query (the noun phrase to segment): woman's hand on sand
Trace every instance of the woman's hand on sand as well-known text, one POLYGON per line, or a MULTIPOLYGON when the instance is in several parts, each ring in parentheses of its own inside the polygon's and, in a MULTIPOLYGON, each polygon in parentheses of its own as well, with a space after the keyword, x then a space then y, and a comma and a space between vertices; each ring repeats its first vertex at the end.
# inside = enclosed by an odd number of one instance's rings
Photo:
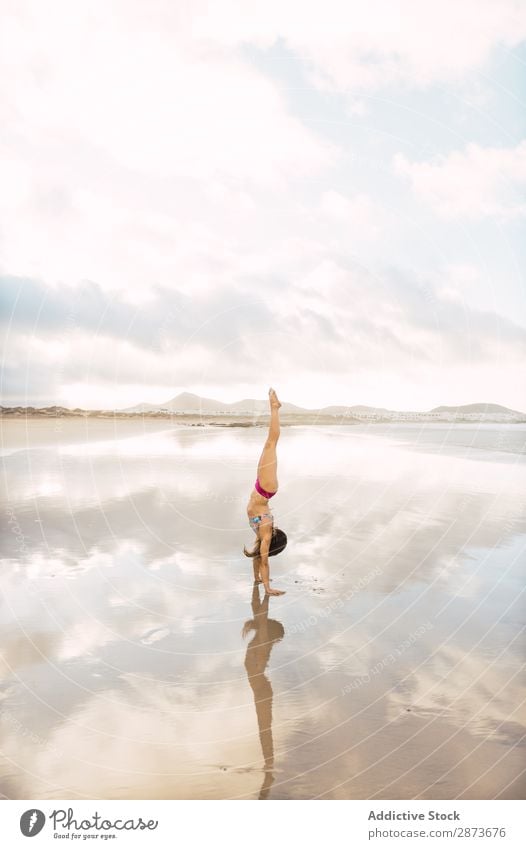
POLYGON ((282 595, 286 593, 286 591, 275 589, 265 586, 265 591, 266 595, 273 596, 278 596, 282 595))

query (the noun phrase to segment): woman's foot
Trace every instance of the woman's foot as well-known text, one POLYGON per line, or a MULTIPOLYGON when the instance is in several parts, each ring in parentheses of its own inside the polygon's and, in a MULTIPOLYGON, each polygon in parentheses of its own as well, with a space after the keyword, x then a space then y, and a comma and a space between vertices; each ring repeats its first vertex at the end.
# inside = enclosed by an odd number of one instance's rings
POLYGON ((269 392, 269 400, 271 408, 277 408, 281 407, 281 402, 280 402, 274 389, 270 387, 269 392))

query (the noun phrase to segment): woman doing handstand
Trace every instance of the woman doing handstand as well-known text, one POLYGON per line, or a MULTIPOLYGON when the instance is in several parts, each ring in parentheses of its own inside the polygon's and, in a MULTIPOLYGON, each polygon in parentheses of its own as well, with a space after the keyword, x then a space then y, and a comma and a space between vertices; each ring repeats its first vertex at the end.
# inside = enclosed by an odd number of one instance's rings
POLYGON ((248 552, 245 546, 244 553, 250 557, 254 557, 254 577, 257 582, 262 582, 267 595, 282 595, 284 591, 270 588, 268 557, 277 554, 285 548, 287 541, 286 534, 275 526, 273 517, 268 506, 269 499, 275 495, 278 489, 276 448, 280 433, 279 410, 281 404, 277 397, 276 392, 271 388, 269 392, 270 414, 270 422, 268 434, 259 460, 256 481, 247 505, 247 513, 250 525, 256 534, 257 540, 253 549, 248 552))

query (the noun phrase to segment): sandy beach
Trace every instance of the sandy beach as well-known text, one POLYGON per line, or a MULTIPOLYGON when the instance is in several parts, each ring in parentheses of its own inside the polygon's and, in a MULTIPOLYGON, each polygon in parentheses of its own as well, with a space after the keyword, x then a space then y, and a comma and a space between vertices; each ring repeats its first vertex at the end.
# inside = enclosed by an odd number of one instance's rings
POLYGON ((526 425, 391 425, 305 426, 290 421, 280 440, 279 469, 280 489, 272 504, 277 524, 289 534, 289 547, 270 563, 274 585, 288 590, 285 596, 267 601, 251 581, 251 565, 241 550, 253 538, 244 513, 263 436, 259 427, 213 427, 199 419, 176 425, 148 418, 139 420, 2 420, 3 504, 0 635, 1 721, 0 788, 3 798, 426 799, 524 798, 524 593, 526 558, 526 425))

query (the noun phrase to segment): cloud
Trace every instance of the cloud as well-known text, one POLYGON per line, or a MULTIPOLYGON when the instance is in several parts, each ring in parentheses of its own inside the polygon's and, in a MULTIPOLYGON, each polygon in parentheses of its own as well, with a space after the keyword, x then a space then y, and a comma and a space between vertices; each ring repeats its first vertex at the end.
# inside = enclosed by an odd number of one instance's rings
MULTIPOLYGON (((85 382, 113 387, 113 406, 126 405, 126 400, 119 401, 125 386, 154 383, 165 388, 166 400, 176 387, 230 386, 229 397, 235 397, 234 386, 251 385, 264 357, 267 372, 294 375, 296 381, 330 374, 332 382, 341 385, 350 375, 375 370, 397 370, 400 378, 408 368, 449 368, 497 363, 519 363, 526 355, 526 329, 504 317, 467 306, 457 285, 454 267, 449 280, 445 273, 421 277, 407 270, 393 267, 374 274, 347 258, 325 258, 308 270, 295 276, 284 289, 278 279, 259 293, 246 285, 210 295, 205 304, 192 297, 156 287, 150 300, 138 308, 90 283, 56 289, 34 281, 7 280, 3 291, 11 293, 12 307, 3 310, 10 317, 9 344, 4 366, 5 400, 19 398, 27 386, 27 403, 31 403, 30 389, 38 383, 42 394, 47 383, 51 391, 85 382)), ((144 400, 135 394, 130 403, 144 400)))
MULTIPOLYGON (((486 363, 492 354, 514 362, 523 355, 523 328, 477 309, 476 287, 463 286, 446 268, 466 264, 454 246, 437 273, 427 271, 434 245, 417 245, 414 254, 426 270, 420 275, 395 266, 412 237, 405 185, 378 166, 375 146, 361 158, 358 133, 350 139, 334 120, 307 127, 298 116, 315 116, 322 99, 335 117, 355 112, 351 122, 360 123, 365 104, 382 119, 380 100, 359 93, 395 84, 417 87, 467 76, 487 62, 498 45, 512 47, 523 32, 523 12, 513 0, 504 0, 497 12, 492 2, 436 5, 375 3, 313 5, 236 3, 144 4, 116 1, 110 8, 97 2, 54 3, 52 15, 37 2, 22 2, 4 18, 5 47, 0 58, 0 109, 6 128, 0 147, 0 233, 7 346, 2 381, 5 403, 69 403, 90 406, 115 406, 166 398, 183 387, 222 396, 253 395, 263 355, 269 378, 301 390, 300 404, 310 397, 313 377, 322 377, 328 403, 348 397, 348 375, 383 404, 372 383, 415 368, 486 363), (308 83, 300 90, 288 84, 289 73, 308 83), (268 72, 276 53, 288 61, 268 72), (339 95, 321 98, 314 86, 339 95)), ((434 200, 448 215, 465 213, 518 214, 521 205, 511 187, 524 152, 474 146, 430 163, 413 163, 399 155, 395 165, 417 194, 434 200)))
POLYGON ((321 211, 330 221, 333 228, 336 222, 344 225, 346 233, 352 236, 353 240, 358 241, 368 240, 373 241, 378 238, 385 223, 384 216, 379 206, 367 195, 363 193, 348 197, 337 191, 331 189, 324 192, 321 199, 321 211))
MULTIPOLYGON (((131 170, 172 177, 209 178, 217 174, 234 174, 240 179, 256 183, 302 175, 325 165, 332 146, 318 139, 289 114, 276 86, 235 54, 219 51, 195 39, 191 21, 181 30, 174 19, 171 27, 162 30, 133 26, 136 21, 146 24, 140 4, 117 3, 109 14, 104 3, 99 5, 105 16, 101 22, 93 13, 94 3, 55 3, 55 16, 45 13, 39 2, 27 3, 4 21, 6 45, 3 55, 4 69, 11 74, 3 92, 19 127, 30 121, 36 130, 65 139, 68 135, 84 138, 131 170)), ((164 6, 154 3, 153 18, 164 6)))
MULTIPOLYGON (((472 71, 486 61, 497 45, 513 46, 525 30, 520 4, 506 0, 496 8, 493 2, 430 4, 377 2, 370 6, 329 1, 324 7, 293 2, 203 4, 199 1, 183 8, 155 1, 145 7, 133 2, 107 4, 55 2, 53 15, 38 2, 22 2, 2 21, 5 41, 0 61, 0 113, 6 127, 0 150, 0 242, 3 272, 72 285, 83 279, 95 280, 103 289, 126 290, 136 304, 148 298, 152 284, 178 289, 191 287, 198 296, 206 295, 212 286, 228 286, 232 268, 259 270, 289 262, 288 250, 280 247, 286 228, 289 247, 302 237, 305 244, 316 241, 305 205, 306 186, 325 180, 320 192, 347 193, 332 183, 333 169, 341 160, 343 146, 303 125, 290 107, 290 93, 251 62, 253 54, 283 43, 291 58, 323 89, 375 88, 400 83, 417 87, 472 71)), ((380 220, 370 198, 360 191, 349 197, 350 215, 358 240, 373 243, 380 220)))
POLYGON ((492 0, 470 0, 421 3, 417 0, 400 0, 395 4, 387 0, 375 0, 367 4, 352 0, 329 0, 322 4, 307 4, 294 0, 284 3, 270 0, 262 6, 255 1, 231 0, 206 7, 206 14, 202 13, 204 2, 193 5, 198 11, 194 23, 195 36, 234 47, 240 43, 254 44, 263 52, 280 41, 294 54, 300 57, 311 81, 320 88, 342 91, 370 90, 402 85, 420 89, 437 82, 456 82, 484 66, 497 46, 512 48, 526 38, 526 8, 520 0, 503 0, 498 5, 492 0))
POLYGON ((111 11, 101 4, 102 18, 94 14, 94 3, 56 3, 52 15, 38 3, 21 3, 3 22, 4 46, 0 60, 0 117, 7 128, 0 146, 0 204, 2 271, 71 285, 84 278, 95 280, 105 289, 127 289, 139 303, 154 283, 206 291, 239 252, 238 239, 263 230, 258 209, 262 199, 287 190, 297 182, 324 173, 338 159, 338 146, 307 128, 291 113, 279 88, 236 52, 199 41, 176 13, 167 26, 160 26, 164 4, 153 4, 149 26, 139 3, 113 4, 111 11))
POLYGON ((464 151, 454 151, 448 155, 443 155, 430 162, 411 162, 402 154, 397 154, 393 160, 395 173, 409 178, 413 190, 419 198, 436 210, 438 214, 446 218, 462 216, 473 218, 493 216, 509 218, 526 214, 526 204, 524 197, 526 186, 526 140, 513 148, 485 148, 473 143, 467 145, 464 151))

